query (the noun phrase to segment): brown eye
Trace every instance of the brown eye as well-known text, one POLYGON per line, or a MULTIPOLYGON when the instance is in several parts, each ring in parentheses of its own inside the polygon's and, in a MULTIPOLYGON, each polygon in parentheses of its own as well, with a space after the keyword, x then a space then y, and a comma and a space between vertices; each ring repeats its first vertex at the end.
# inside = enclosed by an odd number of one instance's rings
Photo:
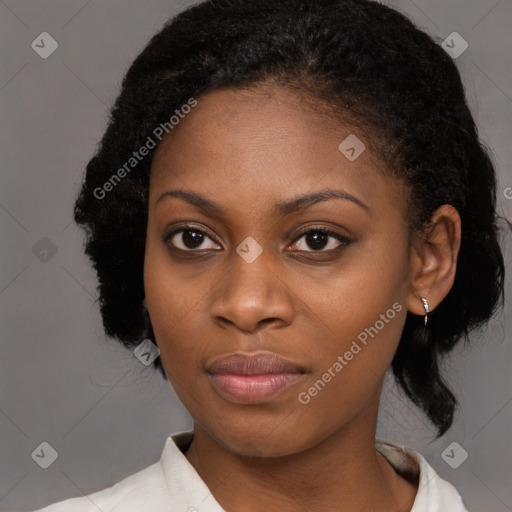
POLYGON ((296 250, 308 252, 329 252, 337 249, 341 246, 345 246, 350 244, 351 240, 344 236, 331 230, 314 228, 316 229, 310 229, 302 233, 302 234, 294 243, 296 250))
POLYGON ((171 232, 166 238, 166 243, 170 244, 174 248, 184 251, 192 252, 196 250, 210 250, 212 249, 217 250, 221 247, 203 231, 193 227, 187 227, 171 232))

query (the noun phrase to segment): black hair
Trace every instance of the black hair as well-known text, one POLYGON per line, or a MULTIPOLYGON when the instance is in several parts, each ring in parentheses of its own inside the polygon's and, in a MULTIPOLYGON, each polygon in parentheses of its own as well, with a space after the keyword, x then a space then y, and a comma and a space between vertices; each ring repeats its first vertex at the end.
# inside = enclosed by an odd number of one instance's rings
MULTIPOLYGON (((462 239, 454 285, 446 297, 430 315, 427 329, 422 318, 409 312, 392 366, 397 381, 411 400, 422 408, 442 435, 451 425, 457 401, 442 378, 439 361, 471 330, 487 321, 503 301, 504 263, 498 240, 495 170, 470 113, 457 67, 438 42, 415 26, 404 14, 371 0, 212 0, 195 5, 165 23, 134 61, 123 78, 121 91, 111 110, 108 125, 94 156, 88 163, 86 175, 74 208, 75 221, 86 230, 85 250, 98 274, 99 301, 105 332, 132 349, 146 338, 156 343, 149 317, 142 303, 144 297, 143 270, 151 162, 155 147, 146 157, 126 166, 133 153, 154 137, 157 126, 168 126, 173 113, 205 92, 221 88, 251 87, 268 81, 288 86, 297 86, 332 106, 332 115, 358 123, 372 140, 380 158, 389 164, 389 172, 404 182, 410 191, 409 211, 411 228, 420 233, 426 229, 434 211, 443 204, 453 205, 461 215, 462 239)), ((167 378, 159 357, 153 365, 167 378)))

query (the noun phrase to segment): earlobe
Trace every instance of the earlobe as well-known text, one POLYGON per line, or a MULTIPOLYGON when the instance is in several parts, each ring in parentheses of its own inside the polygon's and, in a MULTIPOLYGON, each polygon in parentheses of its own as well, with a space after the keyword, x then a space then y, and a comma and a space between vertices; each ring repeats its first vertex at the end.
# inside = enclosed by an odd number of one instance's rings
POLYGON ((454 282, 461 239, 461 226, 460 215, 452 205, 443 205, 434 212, 428 231, 421 236, 419 235, 413 244, 411 258, 411 291, 408 298, 407 308, 410 312, 417 315, 425 315, 426 320, 430 312, 434 310, 449 292, 454 282), (423 298, 427 301, 428 308, 427 312, 423 298))

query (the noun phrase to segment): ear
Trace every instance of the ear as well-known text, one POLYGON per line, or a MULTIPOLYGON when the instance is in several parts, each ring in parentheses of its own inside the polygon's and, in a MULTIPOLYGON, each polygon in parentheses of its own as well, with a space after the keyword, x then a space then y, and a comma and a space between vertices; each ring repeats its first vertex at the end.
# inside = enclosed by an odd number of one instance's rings
POLYGON ((426 234, 418 235, 412 243, 410 263, 411 273, 411 290, 407 302, 407 309, 414 314, 421 315, 425 314, 421 296, 428 300, 430 312, 434 310, 450 291, 455 278, 458 253, 460 248, 461 234, 461 224, 459 212, 452 205, 443 205, 435 211, 432 217, 430 228, 426 234))

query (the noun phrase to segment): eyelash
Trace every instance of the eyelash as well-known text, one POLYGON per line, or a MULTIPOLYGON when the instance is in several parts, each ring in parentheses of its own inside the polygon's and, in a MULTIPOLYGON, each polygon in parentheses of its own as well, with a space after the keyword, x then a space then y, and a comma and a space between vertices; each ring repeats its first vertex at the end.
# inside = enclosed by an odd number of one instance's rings
MULTIPOLYGON (((324 226, 307 226, 299 231, 299 232, 292 242, 292 245, 296 243, 307 234, 312 233, 322 233, 339 241, 340 245, 332 249, 326 251, 324 250, 296 251, 294 252, 320 254, 332 254, 339 251, 347 246, 352 244, 355 241, 324 226)), ((214 237, 206 231, 192 225, 186 224, 168 233, 164 238, 164 242, 173 250, 183 253, 200 253, 204 251, 210 251, 210 249, 203 250, 199 249, 192 249, 186 250, 178 248, 169 243, 170 241, 176 234, 191 231, 204 235, 209 238, 218 245, 221 245, 214 237)))

